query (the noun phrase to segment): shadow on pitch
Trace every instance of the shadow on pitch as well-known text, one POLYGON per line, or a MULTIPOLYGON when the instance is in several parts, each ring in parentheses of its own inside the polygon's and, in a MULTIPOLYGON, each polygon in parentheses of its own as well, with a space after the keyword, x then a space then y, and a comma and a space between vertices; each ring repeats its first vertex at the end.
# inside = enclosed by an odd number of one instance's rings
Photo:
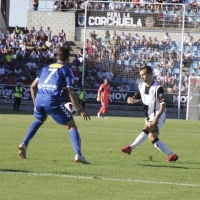
POLYGON ((6 169, 0 169, 0 174, 1 172, 4 173, 2 172, 7 173, 9 174, 10 172, 10 174, 14 173, 12 174, 17 173, 30 173, 30 171, 22 170, 6 169))
POLYGON ((151 167, 164 168, 173 168, 177 169, 175 168, 180 169, 192 169, 192 168, 180 166, 168 166, 170 165, 166 166, 162 165, 158 165, 144 164, 134 164, 140 166, 151 167))

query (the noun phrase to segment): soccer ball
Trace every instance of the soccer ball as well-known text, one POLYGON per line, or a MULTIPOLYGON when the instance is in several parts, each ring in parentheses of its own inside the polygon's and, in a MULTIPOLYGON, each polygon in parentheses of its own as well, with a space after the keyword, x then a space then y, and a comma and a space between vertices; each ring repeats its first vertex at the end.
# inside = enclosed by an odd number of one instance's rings
POLYGON ((74 117, 78 112, 78 111, 74 105, 70 102, 65 103, 64 105, 70 112, 74 117))

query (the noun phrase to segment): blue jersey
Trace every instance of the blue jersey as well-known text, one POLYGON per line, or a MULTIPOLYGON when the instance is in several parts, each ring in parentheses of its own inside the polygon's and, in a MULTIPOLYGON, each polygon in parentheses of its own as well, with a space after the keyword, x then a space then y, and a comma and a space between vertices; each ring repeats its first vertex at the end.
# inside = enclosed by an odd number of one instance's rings
POLYGON ((72 86, 73 76, 72 71, 66 66, 62 64, 58 63, 53 63, 55 64, 52 64, 43 68, 40 75, 37 77, 39 80, 38 85, 37 100, 39 97, 40 101, 45 100, 43 101, 61 100, 61 96, 60 96, 62 88, 63 87, 74 87, 72 86))

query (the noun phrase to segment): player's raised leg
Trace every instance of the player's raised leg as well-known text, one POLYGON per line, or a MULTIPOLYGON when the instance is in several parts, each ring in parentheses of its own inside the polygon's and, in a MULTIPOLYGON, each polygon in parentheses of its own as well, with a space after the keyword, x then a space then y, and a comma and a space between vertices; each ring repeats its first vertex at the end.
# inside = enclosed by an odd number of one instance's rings
POLYGON ((132 150, 139 145, 144 141, 145 141, 148 136, 148 131, 144 130, 137 136, 137 137, 134 142, 126 147, 122 148, 121 151, 126 154, 131 154, 132 150))

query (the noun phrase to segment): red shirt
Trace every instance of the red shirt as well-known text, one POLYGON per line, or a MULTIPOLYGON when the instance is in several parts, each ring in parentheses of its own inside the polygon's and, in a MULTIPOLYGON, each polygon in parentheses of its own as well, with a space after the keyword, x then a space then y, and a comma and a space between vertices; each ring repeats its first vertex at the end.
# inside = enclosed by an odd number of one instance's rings
POLYGON ((108 105, 108 99, 110 92, 110 85, 105 83, 103 84, 99 87, 98 93, 100 96, 102 105, 103 104, 108 105))

